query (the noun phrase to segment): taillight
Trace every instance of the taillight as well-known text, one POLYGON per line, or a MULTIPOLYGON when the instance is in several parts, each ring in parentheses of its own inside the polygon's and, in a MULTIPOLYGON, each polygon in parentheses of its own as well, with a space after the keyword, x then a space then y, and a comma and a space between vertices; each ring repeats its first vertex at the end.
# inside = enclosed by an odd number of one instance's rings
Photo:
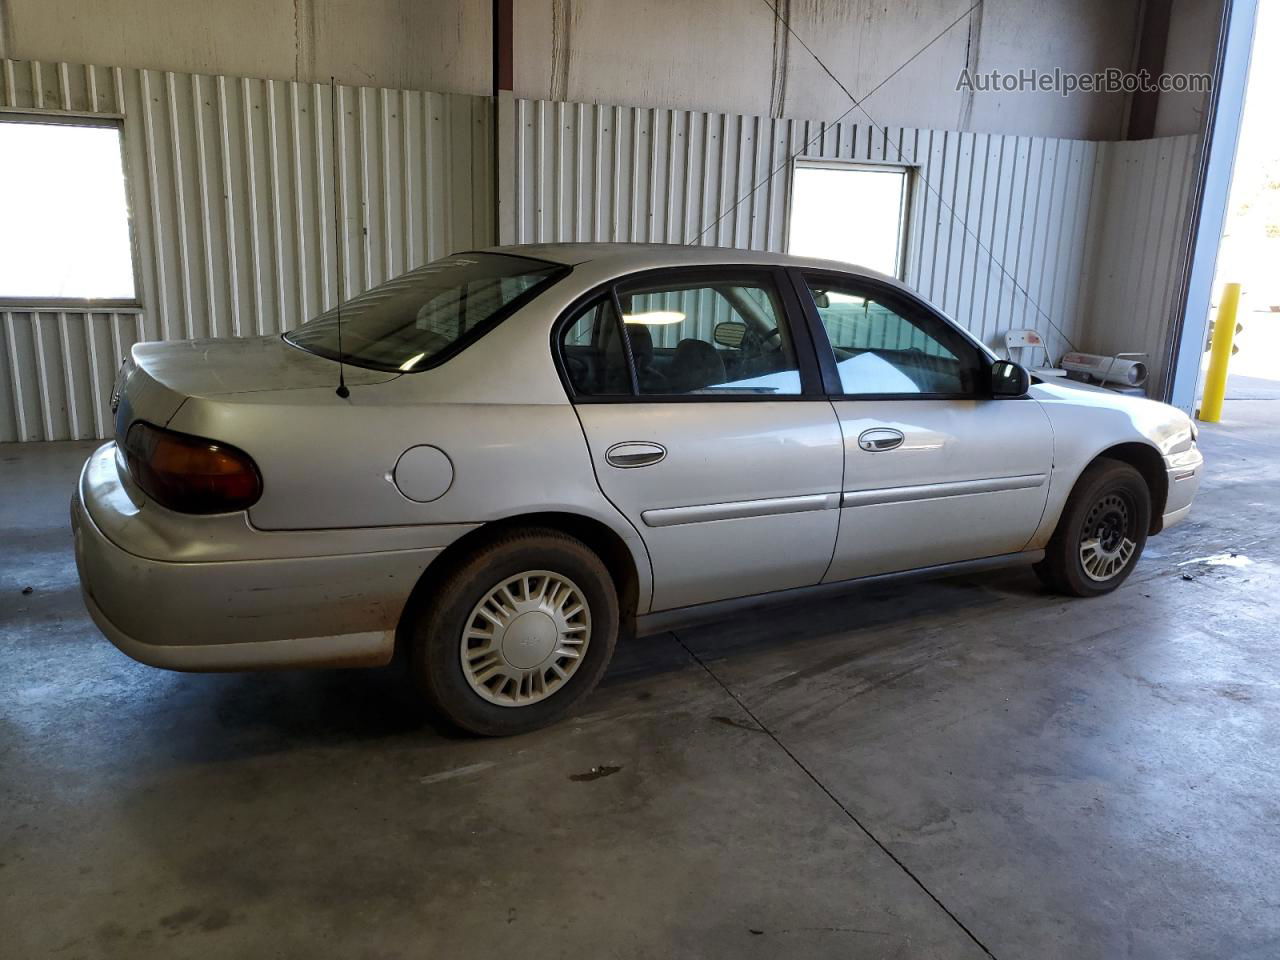
POLYGON ((211 440, 167 430, 139 421, 129 428, 124 445, 125 461, 134 480, 143 491, 163 506, 176 511, 198 514, 222 513, 245 509, 257 501, 262 491, 262 480, 256 464, 246 453, 234 447, 211 440))

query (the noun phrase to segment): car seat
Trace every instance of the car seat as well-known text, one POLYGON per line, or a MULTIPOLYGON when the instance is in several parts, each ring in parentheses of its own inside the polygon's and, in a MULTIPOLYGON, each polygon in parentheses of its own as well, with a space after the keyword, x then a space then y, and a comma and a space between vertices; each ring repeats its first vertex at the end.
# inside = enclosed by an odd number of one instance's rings
POLYGON ((718 351, 710 342, 694 339, 684 339, 678 343, 671 363, 670 388, 675 393, 690 393, 710 386, 725 383, 725 365, 718 351))
POLYGON ((627 331, 641 393, 653 393, 666 392, 666 378, 657 370, 653 368, 654 348, 652 333, 645 324, 628 324, 627 331))

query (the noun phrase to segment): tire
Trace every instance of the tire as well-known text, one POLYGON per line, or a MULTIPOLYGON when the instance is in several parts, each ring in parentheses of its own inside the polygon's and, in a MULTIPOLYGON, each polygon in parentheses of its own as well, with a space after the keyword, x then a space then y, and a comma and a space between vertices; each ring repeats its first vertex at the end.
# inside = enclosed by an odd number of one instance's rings
POLYGON ((619 631, 619 605, 615 584, 601 559, 580 541, 550 528, 512 530, 476 549, 449 572, 416 614, 412 629, 412 673, 431 704, 440 714, 465 731, 484 736, 509 736, 551 725, 571 711, 600 681, 612 657, 619 631))
POLYGON ((1033 567, 1042 582, 1055 591, 1071 596, 1088 597, 1104 595, 1116 589, 1131 573, 1142 553, 1148 536, 1152 508, 1150 491, 1141 474, 1132 466, 1116 460, 1100 458, 1088 466, 1077 482, 1065 506, 1057 527, 1046 548, 1045 558, 1033 567))

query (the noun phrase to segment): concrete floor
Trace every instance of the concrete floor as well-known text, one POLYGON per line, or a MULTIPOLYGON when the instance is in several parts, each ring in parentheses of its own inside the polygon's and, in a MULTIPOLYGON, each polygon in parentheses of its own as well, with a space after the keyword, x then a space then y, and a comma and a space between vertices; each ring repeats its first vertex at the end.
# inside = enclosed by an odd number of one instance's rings
POLYGON ((1202 433, 1210 471, 1191 521, 1152 541, 1134 579, 1107 599, 1071 602, 1044 593, 1028 571, 898 587, 641 640, 625 648, 580 717, 540 733, 502 742, 451 738, 423 719, 393 670, 211 676, 168 674, 127 661, 93 630, 79 603, 65 508, 85 443, 0 447, 0 955, 17 958, 474 957, 725 957, 1272 958, 1280 955, 1280 542, 1280 401, 1231 401, 1225 424, 1202 433), (1202 559, 1237 552, 1236 566, 1202 559))

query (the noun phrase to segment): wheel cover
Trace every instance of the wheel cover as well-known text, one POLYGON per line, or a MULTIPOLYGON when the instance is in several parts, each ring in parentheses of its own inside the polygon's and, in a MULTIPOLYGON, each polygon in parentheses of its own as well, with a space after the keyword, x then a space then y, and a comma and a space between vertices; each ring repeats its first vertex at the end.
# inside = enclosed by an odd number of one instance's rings
POLYGON ((532 570, 509 577, 494 587, 472 608, 461 637, 460 654, 463 673, 472 690, 488 702, 507 707, 524 707, 551 697, 569 681, 583 661, 591 637, 591 611, 582 590, 569 578, 547 570, 532 570))
POLYGON ((1081 531, 1079 555, 1083 571, 1094 582, 1107 582, 1124 571, 1137 550, 1135 523, 1136 513, 1130 501, 1122 493, 1112 492, 1102 496, 1088 512, 1081 531))

